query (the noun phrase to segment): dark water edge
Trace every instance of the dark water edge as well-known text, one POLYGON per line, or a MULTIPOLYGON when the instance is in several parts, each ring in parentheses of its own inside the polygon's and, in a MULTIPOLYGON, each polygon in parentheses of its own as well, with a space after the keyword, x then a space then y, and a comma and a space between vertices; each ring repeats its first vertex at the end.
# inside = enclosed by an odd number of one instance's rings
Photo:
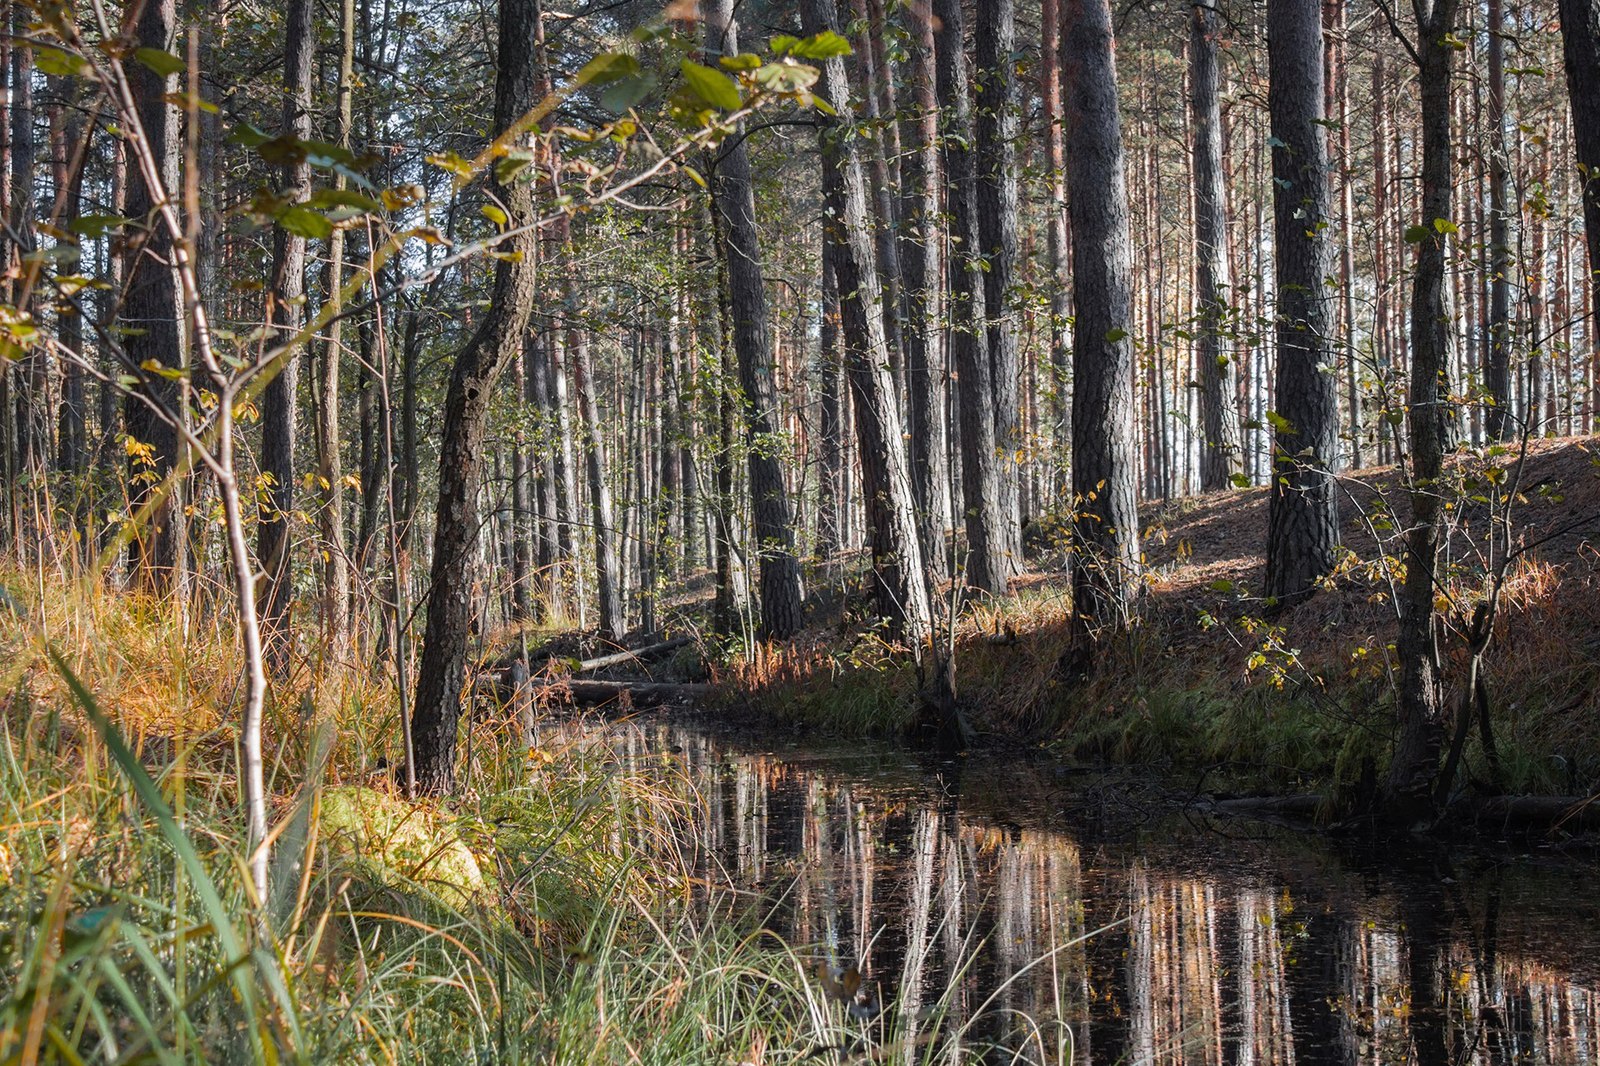
POLYGON ((569 741, 608 746, 621 768, 666 782, 689 796, 676 844, 712 882, 733 883, 772 928, 829 967, 828 987, 857 969, 863 982, 854 999, 862 1033, 900 1045, 934 1033, 943 1051, 1000 1062, 1317 1064, 1600 1063, 1600 867, 1590 859, 1480 848, 1350 842, 1249 821, 1208 819, 1185 809, 1179 785, 1129 772, 1079 773, 1017 754, 943 758, 882 745, 720 730, 713 719, 657 717, 610 723, 596 719, 559 726, 569 741))

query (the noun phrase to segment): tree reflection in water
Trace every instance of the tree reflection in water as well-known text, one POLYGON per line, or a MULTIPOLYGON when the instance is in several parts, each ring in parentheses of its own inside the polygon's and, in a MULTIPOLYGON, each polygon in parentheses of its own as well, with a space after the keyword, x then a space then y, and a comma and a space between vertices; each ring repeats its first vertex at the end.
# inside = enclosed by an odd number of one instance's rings
POLYGON ((1559 1064, 1600 1062, 1595 961, 1600 922, 1587 871, 1500 863, 1469 871, 1383 852, 1336 851, 1314 837, 1229 825, 1216 832, 1176 817, 1110 832, 1067 817, 1073 795, 1047 768, 959 761, 924 767, 907 754, 872 749, 755 751, 684 726, 646 723, 561 725, 573 742, 609 745, 622 765, 684 791, 684 816, 673 846, 691 855, 708 879, 757 893, 770 928, 813 953, 824 983, 859 974, 858 1016, 873 1015, 910 1060, 945 1060, 991 1048, 1000 1061, 1314 1066, 1318 1064, 1559 1064))

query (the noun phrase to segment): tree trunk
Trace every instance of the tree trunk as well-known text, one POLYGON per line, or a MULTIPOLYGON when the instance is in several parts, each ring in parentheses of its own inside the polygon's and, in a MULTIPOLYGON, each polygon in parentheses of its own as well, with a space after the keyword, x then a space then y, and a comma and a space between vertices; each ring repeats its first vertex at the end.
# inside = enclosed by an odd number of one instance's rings
POLYGON ((1005 595, 1011 570, 1006 554, 1007 541, 992 359, 989 355, 985 288, 981 280, 983 244, 979 220, 978 164, 973 145, 972 103, 963 48, 962 15, 960 0, 935 0, 934 14, 939 26, 936 43, 938 93, 945 119, 944 157, 951 239, 949 262, 951 343, 957 385, 964 522, 967 535, 966 580, 969 585, 994 595, 1005 595))
POLYGON ((585 435, 584 447, 591 521, 594 528, 598 624, 600 635, 607 639, 618 639, 626 633, 627 626, 618 553, 615 518, 607 474, 607 455, 595 394, 591 353, 586 327, 574 324, 567 332, 574 386, 585 435))
POLYGON ((1330 343, 1330 301, 1325 284, 1331 269, 1328 163, 1323 127, 1324 81, 1321 9, 1319 0, 1268 0, 1269 101, 1274 145, 1272 150, 1277 288, 1276 340, 1277 356, 1274 450, 1269 517, 1266 592, 1280 603, 1298 602, 1313 594, 1317 581, 1332 569, 1338 536, 1337 501, 1332 473, 1337 464, 1339 420, 1335 362, 1330 343))
MULTIPOLYGON (((864 176, 852 132, 839 121, 819 116, 824 188, 830 214, 825 225, 834 232, 828 244, 841 303, 841 322, 850 384, 855 405, 876 588, 879 610, 919 652, 932 633, 932 606, 915 515, 905 444, 886 352, 881 316, 874 313, 874 294, 878 293, 864 176)), ((849 92, 842 60, 836 57, 822 63, 821 93, 842 114, 848 114, 849 92)), ((803 0, 802 15, 808 35, 838 28, 833 0, 803 0)))
POLYGON ((1453 48, 1446 38, 1454 26, 1456 0, 1412 0, 1416 15, 1421 105, 1421 208, 1426 233, 1418 243, 1411 312, 1411 372, 1408 402, 1411 461, 1411 525, 1407 535, 1397 651, 1400 660, 1399 735, 1386 789, 1390 813, 1407 821, 1430 810, 1447 717, 1434 601, 1443 509, 1440 480, 1452 422, 1448 383, 1451 322, 1446 273, 1447 234, 1435 221, 1452 220, 1451 71, 1453 48))
MULTIPOLYGON (((322 496, 321 529, 323 543, 324 623, 330 657, 337 661, 347 657, 350 645, 350 585, 349 560, 346 554, 340 419, 340 367, 343 343, 343 317, 336 317, 328 327, 322 362, 318 434, 318 478, 322 496)), ((348 150, 350 142, 354 80, 354 0, 341 0, 341 44, 337 103, 338 143, 348 150)), ((342 288, 345 283, 345 230, 336 228, 329 240, 328 290, 326 297, 337 311, 342 308, 342 288)), ((336 188, 345 188, 345 176, 341 173, 335 177, 336 188)))
MULTIPOLYGON (((183 364, 182 309, 176 278, 170 266, 172 237, 156 215, 157 205, 140 167, 133 166, 127 172, 126 214, 145 229, 141 240, 130 241, 121 322, 128 330, 122 345, 126 354, 136 365, 152 359, 167 367, 183 364)), ((131 547, 131 564, 149 590, 182 597, 185 583, 183 485, 168 494, 152 516, 149 528, 138 531, 131 547)), ((178 189, 180 115, 165 97, 179 90, 175 77, 164 77, 138 63, 128 64, 128 75, 142 126, 165 189, 178 189)), ((130 487, 130 505, 136 514, 179 462, 179 439, 175 428, 130 397, 125 404, 126 429, 132 438, 151 446, 153 463, 147 471, 134 469, 130 487), (154 474, 154 482, 140 475, 154 474)), ((176 17, 174 0, 150 0, 141 10, 136 34, 141 47, 171 48, 176 17)), ((157 376, 148 385, 154 398, 171 412, 176 410, 180 392, 175 381, 157 376)))
POLYGON ((998 507, 1002 559, 1007 577, 1020 573, 1022 566, 1020 476, 1025 441, 1020 420, 1018 332, 1014 292, 1018 255, 1018 181, 1015 145, 1019 132, 1015 69, 1015 0, 987 0, 976 5, 975 60, 978 79, 976 129, 978 214, 985 294, 984 302, 1000 497, 990 505, 998 507))
MULTIPOLYGON (((442 428, 439 491, 430 586, 412 725, 416 779, 420 788, 431 793, 450 792, 455 782, 454 758, 470 623, 471 566, 478 530, 477 504, 485 423, 500 375, 520 351, 535 292, 536 236, 526 233, 510 241, 507 250, 519 254, 496 262, 493 299, 480 325, 457 356, 451 375, 442 428)), ((535 104, 534 50, 515 43, 533 41, 540 11, 537 0, 501 0, 498 19, 499 59, 495 91, 494 130, 505 130, 535 104)), ((523 225, 534 215, 532 188, 525 180, 505 186, 495 182, 495 194, 506 209, 511 227, 523 225)))
POLYGON ((1237 386, 1236 365, 1228 337, 1233 332, 1231 255, 1227 225, 1228 200, 1223 174, 1223 133, 1219 97, 1218 39, 1222 23, 1215 9, 1197 4, 1192 11, 1190 41, 1190 102, 1194 136, 1194 219, 1197 260, 1197 299, 1200 321, 1196 359, 1199 365, 1202 417, 1201 488, 1207 492, 1228 488, 1241 469, 1240 427, 1234 397, 1237 386))
MULTIPOLYGON (((262 470, 271 480, 259 509, 257 550, 262 572, 258 588, 259 611, 269 667, 281 677, 288 669, 292 636, 287 626, 292 593, 291 515, 294 509, 295 461, 299 351, 290 351, 281 357, 281 368, 262 391, 262 470)), ((284 53, 283 135, 301 142, 312 136, 312 73, 315 43, 312 0, 292 0, 287 7, 284 53)), ((268 312, 279 344, 290 343, 303 325, 307 238, 280 226, 274 229, 274 254, 268 312)), ((303 153, 296 153, 297 160, 284 171, 285 196, 293 202, 304 202, 311 193, 311 168, 303 153)))
POLYGON ((1069 498, 1071 433, 1070 352, 1070 241, 1068 232, 1063 133, 1061 68, 1062 20, 1058 0, 1042 0, 1041 80, 1046 140, 1046 157, 1050 202, 1046 223, 1048 240, 1050 317, 1049 328, 1050 360, 1050 395, 1052 399, 1052 496, 1057 503, 1069 498))
POLYGON ((905 343, 912 476, 925 557, 932 576, 943 577, 946 571, 945 533, 951 523, 943 394, 944 372, 943 332, 940 314, 940 295, 943 288, 942 225, 939 187, 938 104, 936 89, 934 29, 930 0, 913 0, 908 29, 913 114, 903 124, 904 222, 901 253, 906 298, 905 343))
POLYGON ((1595 315, 1593 294, 1600 285, 1600 4, 1593 0, 1559 0, 1563 50, 1572 116, 1573 145, 1579 166, 1588 258, 1589 319, 1584 334, 1592 350, 1600 351, 1600 318, 1595 315))
POLYGON ((832 255, 824 248, 822 259, 822 278, 819 327, 820 425, 819 429, 821 460, 817 522, 817 554, 825 561, 841 549, 844 517, 842 511, 843 483, 843 406, 848 401, 841 388, 842 370, 839 343, 838 295, 832 268, 832 255))
POLYGON ((1080 627, 1115 625, 1121 622, 1140 581, 1134 427, 1135 412, 1131 251, 1125 166, 1118 102, 1111 13, 1107 0, 1065 0, 1062 49, 1068 193, 1073 253, 1074 381, 1072 413, 1073 565, 1074 613, 1080 627))
MULTIPOLYGON (((793 511, 786 488, 780 452, 781 441, 769 312, 756 219, 753 179, 744 136, 735 133, 716 161, 711 193, 728 277, 733 344, 737 355, 747 439, 747 462, 759 566, 759 593, 762 634, 780 640, 797 633, 801 625, 804 595, 799 564, 794 550, 793 511)), ((733 19, 733 0, 717 0, 708 7, 706 27, 708 51, 738 54, 738 25, 733 19)))
POLYGON ((1488 93, 1490 176, 1490 297, 1488 349, 1485 364, 1485 386, 1488 392, 1487 436, 1496 440, 1507 440, 1516 435, 1510 375, 1512 331, 1511 322, 1511 276, 1513 269, 1510 229, 1508 138, 1505 87, 1502 0, 1487 0, 1488 93))

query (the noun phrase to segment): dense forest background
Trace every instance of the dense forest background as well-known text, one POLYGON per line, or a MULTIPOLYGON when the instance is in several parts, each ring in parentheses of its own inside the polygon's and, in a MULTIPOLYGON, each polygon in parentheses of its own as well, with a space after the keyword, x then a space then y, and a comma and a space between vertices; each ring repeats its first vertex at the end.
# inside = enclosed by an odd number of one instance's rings
POLYGON ((1246 591, 1270 614, 1362 566, 1375 567, 1392 603, 1395 746, 1382 793, 1402 812, 1436 805, 1459 760, 1468 713, 1509 566, 1528 549, 1510 512, 1528 497, 1516 460, 1540 436, 1591 434, 1600 415, 1594 274, 1600 263, 1599 125, 1594 4, 1414 2, 1410 9, 1285 0, 1235 8, 1008 2, 732 4, 358 3, 196 8, 153 0, 123 8, 11 4, 1 145, 7 256, 4 550, 39 587, 82 573, 167 602, 193 639, 239 642, 253 838, 261 840, 261 722, 270 702, 337 668, 383 662, 396 681, 407 789, 450 790, 468 671, 492 636, 534 625, 592 631, 613 642, 694 623, 748 655, 801 633, 834 588, 867 593, 864 614, 919 667, 925 705, 946 737, 970 738, 945 633, 960 614, 1010 596, 1032 553, 1066 551, 1072 637, 1058 674, 1081 676, 1111 635, 1135 625, 1148 576, 1139 505, 1267 486, 1264 584, 1246 591), (1398 481, 1372 505, 1350 492, 1348 472, 1391 463, 1398 481), (1359 511, 1379 550, 1341 549, 1340 506, 1359 511), (1464 682, 1447 675, 1446 628, 1471 652, 1464 682), (1484 513, 1465 550, 1453 541, 1468 510, 1484 513))

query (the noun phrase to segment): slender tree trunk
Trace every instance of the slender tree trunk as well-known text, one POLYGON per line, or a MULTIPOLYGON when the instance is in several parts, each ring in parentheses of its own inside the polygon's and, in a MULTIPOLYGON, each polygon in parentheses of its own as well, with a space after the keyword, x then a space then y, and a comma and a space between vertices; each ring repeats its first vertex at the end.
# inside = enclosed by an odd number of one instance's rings
POLYGON ((1138 587, 1140 571, 1136 484, 1135 419, 1132 266, 1125 164, 1119 110, 1111 12, 1107 0, 1065 0, 1062 53, 1068 194, 1071 213, 1074 325, 1072 432, 1074 614, 1082 637, 1090 627, 1120 624, 1138 587))
MULTIPOLYGON (((158 206, 140 166, 129 168, 125 213, 144 229, 143 241, 130 242, 121 323, 126 329, 123 350, 134 363, 183 361, 182 310, 177 281, 170 266, 172 237, 157 215, 158 206)), ((185 593, 183 485, 169 493, 152 515, 150 527, 136 532, 130 561, 147 589, 181 598, 185 593)), ((128 75, 149 149, 165 189, 178 189, 180 115, 166 97, 179 90, 175 77, 163 77, 139 64, 129 64, 128 75)), ((129 399, 124 410, 129 436, 152 447, 153 464, 146 470, 132 470, 130 501, 135 514, 146 503, 154 486, 140 474, 149 473, 159 485, 179 463, 179 441, 175 426, 154 415, 144 404, 129 399)), ((136 35, 141 47, 171 48, 176 17, 174 0, 150 0, 141 11, 136 35)), ((149 384, 153 396, 170 411, 176 411, 180 394, 175 381, 160 377, 149 384)))
POLYGON ((1406 821, 1429 810, 1439 766, 1439 755, 1448 718, 1434 605, 1444 501, 1439 485, 1452 423, 1448 376, 1451 324, 1446 272, 1447 236, 1433 221, 1453 219, 1453 165, 1451 140, 1452 44, 1445 39, 1455 25, 1456 0, 1412 0, 1417 22, 1421 126, 1422 216, 1428 233, 1418 242, 1411 308, 1411 372, 1408 403, 1411 462, 1411 525, 1407 534, 1398 651, 1402 675, 1399 692, 1399 735, 1386 789, 1392 814, 1406 821))
POLYGON ((1600 353, 1600 322, 1595 315, 1594 293, 1600 286, 1600 4, 1593 0, 1559 0, 1559 10, 1572 121, 1572 138, 1579 169, 1588 258, 1588 282, 1583 291, 1589 293, 1589 314, 1584 329, 1584 337, 1592 352, 1600 353))
POLYGON ((1068 231, 1063 134, 1061 70, 1062 24, 1059 0, 1041 0, 1041 90, 1045 122, 1046 160, 1050 200, 1046 222, 1048 246, 1050 318, 1049 322, 1051 419, 1052 463, 1051 493, 1056 502, 1069 498, 1071 434, 1070 349, 1070 240, 1068 231))
POLYGON ((978 162, 973 147, 972 103, 963 48, 962 14, 960 0, 935 0, 934 15, 939 27, 936 40, 938 93, 945 119, 944 158, 951 240, 949 261, 951 344, 957 386, 964 522, 967 536, 966 579, 969 585, 995 595, 1006 594, 1011 568, 1006 556, 1007 537, 999 446, 996 427, 997 412, 982 273, 978 188, 978 162))
POLYGON ((1321 11, 1319 0, 1270 0, 1268 8, 1269 96, 1273 134, 1274 240, 1277 262, 1277 360, 1273 475, 1269 519, 1266 592, 1280 603, 1299 602, 1312 594, 1318 580, 1332 569, 1338 536, 1337 501, 1332 473, 1337 464, 1339 420, 1335 362, 1330 343, 1331 302, 1324 284, 1331 271, 1328 166, 1323 124, 1324 76, 1321 11))
POLYGON ((1485 364, 1485 384, 1488 394, 1487 434, 1491 439, 1506 440, 1518 433, 1512 411, 1511 364, 1511 274, 1513 270, 1508 193, 1509 173, 1507 116, 1505 99, 1503 0, 1487 0, 1488 93, 1490 174, 1490 303, 1488 327, 1488 349, 1485 364))
MULTIPOLYGON (((802 624, 804 595, 799 563, 794 550, 793 511, 784 480, 769 310, 756 220, 753 178, 744 137, 735 135, 716 161, 712 191, 728 283, 734 347, 737 355, 747 437, 747 464, 759 564, 759 592, 762 634, 781 640, 794 634, 802 624)), ((734 55, 738 52, 738 25, 733 19, 733 0, 716 0, 709 6, 706 27, 708 50, 734 55)))
MULTIPOLYGON (((493 299, 478 328, 458 354, 452 372, 444 414, 431 580, 412 725, 417 786, 430 793, 450 792, 455 783, 455 747, 470 625, 471 565, 479 530, 477 509, 485 423, 501 373, 520 352, 535 293, 536 236, 526 232, 506 243, 516 255, 496 262, 493 299)), ((540 14, 537 0, 501 0, 498 19, 499 59, 495 90, 494 131, 505 130, 535 104, 534 49, 517 47, 515 42, 533 42, 540 14)), ((511 228, 522 225, 534 215, 533 192, 526 180, 506 186, 495 182, 495 194, 507 211, 511 228)))
POLYGON ((1228 488, 1241 469, 1240 426, 1233 397, 1237 387, 1236 366, 1229 338, 1233 332, 1231 255, 1227 225, 1228 200, 1222 165, 1224 139, 1219 98, 1218 38, 1222 27, 1215 9, 1197 4, 1191 18, 1189 67, 1191 119, 1194 131, 1194 217, 1200 326, 1196 359, 1199 364, 1202 419, 1201 489, 1211 491, 1228 488))
POLYGON ((821 389, 820 430, 821 469, 819 481, 819 503, 817 521, 817 554, 826 561, 843 547, 842 481, 844 476, 842 440, 843 430, 843 404, 848 401, 841 388, 842 364, 839 346, 838 295, 832 268, 832 255, 824 248, 822 260, 822 277, 819 332, 819 370, 821 389))
MULTIPOLYGON (((296 431, 299 351, 291 351, 282 357, 281 369, 262 392, 262 471, 272 479, 259 509, 257 552, 263 569, 257 598, 269 668, 279 676, 287 672, 292 637, 287 624, 292 595, 292 513, 294 509, 296 431)), ((312 136, 312 73, 315 45, 312 0, 291 0, 287 7, 284 53, 283 135, 303 142, 312 136)), ((280 226, 275 229, 269 312, 279 344, 291 341, 303 324, 307 238, 280 226)), ((285 195, 293 202, 305 201, 311 193, 311 167, 302 153, 284 172, 285 195)))
MULTIPOLYGON (((350 648, 350 586, 349 559, 346 553, 343 490, 342 436, 340 429, 340 367, 343 343, 343 320, 337 316, 328 328, 322 361, 318 434, 318 479, 322 497, 321 528, 323 544, 324 620, 330 656, 337 661, 346 659, 350 648)), ((348 150, 350 142, 354 80, 355 0, 341 0, 341 44, 337 103, 338 143, 348 150)), ((342 288, 345 282, 345 231, 337 228, 329 238, 328 297, 336 311, 342 308, 342 288)), ((341 173, 335 177, 335 188, 345 188, 345 177, 341 173)))
POLYGON ((904 331, 912 475, 925 556, 932 576, 943 577, 946 571, 945 533, 951 523, 943 394, 944 358, 940 298, 943 287, 942 230, 939 177, 938 115, 932 6, 930 0, 912 0, 908 27, 909 75, 912 88, 912 112, 903 125, 904 223, 901 250, 907 310, 904 331))
POLYGON ((627 631, 614 510, 609 486, 605 442, 596 400, 591 352, 586 328, 575 324, 567 331, 572 374, 585 436, 584 449, 591 517, 595 540, 596 585, 599 633, 606 639, 619 640, 627 631))
POLYGON ((976 6, 975 57, 978 79, 976 129, 978 214, 985 293, 985 321, 992 391, 995 444, 998 451, 999 525, 1006 576, 1018 575, 1022 567, 1020 475, 1024 441, 1019 402, 1019 343, 1014 291, 1018 256, 1018 181, 1015 143, 1019 127, 1014 54, 1016 47, 1014 0, 986 0, 976 6))
MULTIPOLYGON (((865 181, 853 133, 837 121, 820 122, 824 189, 830 212, 827 225, 835 234, 829 245, 841 305, 841 321, 850 385, 854 400, 879 610, 919 652, 932 633, 932 604, 918 531, 903 433, 886 353, 881 317, 873 312, 873 295, 879 291, 874 263, 865 181)), ((841 114, 848 113, 849 90, 842 61, 836 57, 822 63, 821 92, 841 114)), ((803 0, 802 15, 808 35, 838 29, 833 0, 803 0)))

